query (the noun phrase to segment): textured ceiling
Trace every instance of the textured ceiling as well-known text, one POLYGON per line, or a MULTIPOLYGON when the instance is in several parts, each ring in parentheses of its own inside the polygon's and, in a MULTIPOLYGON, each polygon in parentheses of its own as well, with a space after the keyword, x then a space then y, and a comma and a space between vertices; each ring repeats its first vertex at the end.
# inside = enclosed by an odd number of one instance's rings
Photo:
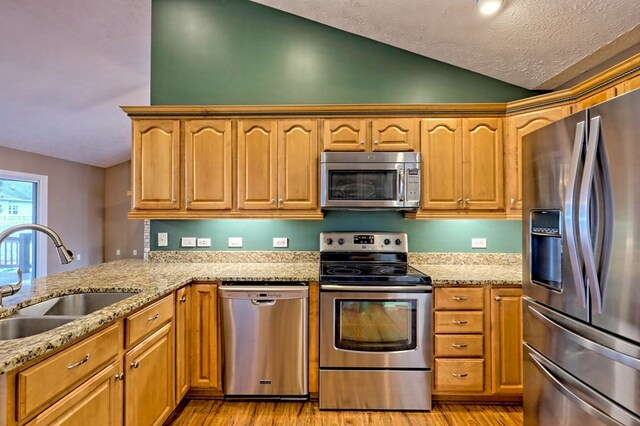
POLYGON ((626 49, 640 42, 640 0, 504 0, 504 7, 496 16, 486 17, 479 14, 473 0, 252 0, 259 3, 337 28, 530 89, 552 89, 626 49))
MULTIPOLYGON (((130 123, 118 105, 148 105, 150 100, 150 60, 151 0, 0 0, 0 146, 8 147, 103 167, 114 165, 130 158, 130 123)), ((506 6, 498 15, 486 18, 479 15, 472 0, 255 0, 260 3, 319 22, 527 88, 552 88, 599 64, 621 51, 640 42, 640 0, 505 0, 506 6)))
POLYGON ((114 165, 130 159, 130 119, 119 109, 119 105, 148 105, 150 100, 150 56, 151 0, 115 0, 99 1, 77 0, 0 0, 0 146, 12 148, 103 167, 114 165))

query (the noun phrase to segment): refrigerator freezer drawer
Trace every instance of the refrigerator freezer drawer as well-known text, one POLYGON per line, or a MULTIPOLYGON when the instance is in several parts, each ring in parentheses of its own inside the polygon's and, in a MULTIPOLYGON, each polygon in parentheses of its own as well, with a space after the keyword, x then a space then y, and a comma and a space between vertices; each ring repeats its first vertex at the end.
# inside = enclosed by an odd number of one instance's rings
POLYGON ((533 348, 564 370, 584 383, 632 412, 640 412, 640 347, 607 334, 549 309, 526 297, 523 300, 524 322, 524 342, 533 348))
POLYGON ((637 414, 624 409, 583 383, 525 344, 524 351, 524 422, 524 426, 551 425, 579 425, 584 426, 615 425, 636 426, 640 425, 640 419, 637 414))

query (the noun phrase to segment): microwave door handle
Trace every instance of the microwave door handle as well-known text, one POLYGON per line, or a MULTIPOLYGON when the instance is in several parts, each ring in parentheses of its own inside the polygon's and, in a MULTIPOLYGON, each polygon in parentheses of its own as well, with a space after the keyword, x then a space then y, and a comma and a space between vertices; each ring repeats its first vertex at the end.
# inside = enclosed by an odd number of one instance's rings
POLYGON ((398 174, 399 178, 399 195, 398 199, 401 203, 405 201, 405 173, 404 169, 400 169, 398 174))

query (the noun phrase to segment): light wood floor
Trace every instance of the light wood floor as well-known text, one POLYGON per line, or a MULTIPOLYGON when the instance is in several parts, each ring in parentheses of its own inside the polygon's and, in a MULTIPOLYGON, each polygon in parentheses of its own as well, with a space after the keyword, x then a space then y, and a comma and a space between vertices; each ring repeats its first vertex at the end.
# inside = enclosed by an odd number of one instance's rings
POLYGON ((445 426, 471 425, 476 426, 523 425, 522 406, 435 404, 432 412, 342 411, 320 411, 317 402, 234 402, 218 400, 190 400, 174 421, 166 424, 195 426, 204 425, 249 425, 253 426, 276 425, 320 425, 324 426, 334 425, 338 426, 347 425, 361 426, 370 425, 422 425, 445 426))

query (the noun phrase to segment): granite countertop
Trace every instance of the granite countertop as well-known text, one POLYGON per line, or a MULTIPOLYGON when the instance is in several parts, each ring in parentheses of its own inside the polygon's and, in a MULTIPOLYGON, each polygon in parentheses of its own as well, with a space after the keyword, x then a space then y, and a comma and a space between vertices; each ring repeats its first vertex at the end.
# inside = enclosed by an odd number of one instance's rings
MULTIPOLYGON (((81 337, 193 281, 249 281, 253 280, 272 281, 318 281, 319 266, 317 256, 312 254, 293 254, 288 257, 273 257, 265 261, 264 256, 248 254, 239 262, 229 258, 229 254, 201 255, 199 259, 187 258, 174 252, 157 256, 156 261, 124 260, 110 262, 35 279, 29 288, 24 288, 17 294, 3 299, 4 308, 0 310, 0 318, 11 315, 19 308, 62 295, 85 292, 134 292, 138 294, 47 332, 25 338, 0 342, 0 374, 7 372, 81 337)), ((411 265, 432 277, 434 285, 521 285, 521 267, 515 263, 501 262, 499 258, 487 257, 485 263, 495 264, 466 264, 467 259, 462 258, 440 257, 430 255, 410 259, 411 265), (444 260, 446 264, 438 263, 444 260)))

